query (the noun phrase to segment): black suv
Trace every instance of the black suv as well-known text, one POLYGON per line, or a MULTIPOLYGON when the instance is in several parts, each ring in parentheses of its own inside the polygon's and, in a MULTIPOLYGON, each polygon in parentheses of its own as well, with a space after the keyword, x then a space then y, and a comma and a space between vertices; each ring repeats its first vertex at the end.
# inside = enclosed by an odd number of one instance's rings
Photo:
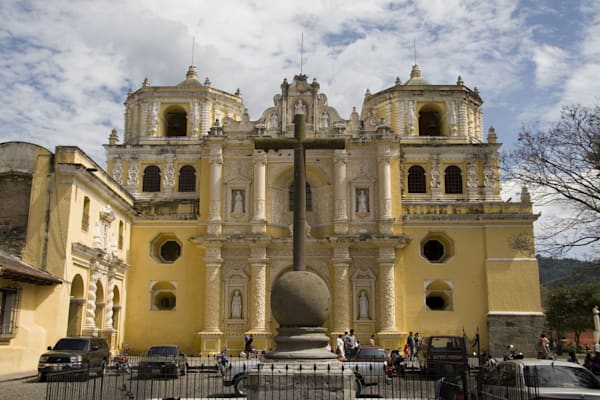
POLYGON ((108 364, 109 356, 109 351, 107 343, 105 339, 97 337, 67 337, 59 340, 54 347, 48 347, 49 351, 40 356, 38 367, 38 377, 39 381, 45 381, 48 374, 63 372, 77 371, 88 376, 90 372, 94 372, 99 376, 103 375, 108 364))

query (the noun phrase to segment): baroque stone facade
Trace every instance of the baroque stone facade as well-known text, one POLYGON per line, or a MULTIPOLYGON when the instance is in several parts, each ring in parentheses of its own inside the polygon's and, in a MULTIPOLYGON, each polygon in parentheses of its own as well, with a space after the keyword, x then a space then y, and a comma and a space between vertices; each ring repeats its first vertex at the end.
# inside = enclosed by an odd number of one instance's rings
MULTIPOLYGON (((293 138, 293 118, 296 108, 304 111, 308 138, 340 138, 346 143, 344 150, 307 150, 307 188, 306 265, 330 287, 331 313, 325 324, 332 338, 353 327, 362 342, 375 333, 377 342, 389 348, 401 347, 409 329, 422 335, 466 333, 471 339, 479 331, 483 345, 493 348, 504 341, 511 328, 497 323, 497 316, 529 315, 538 322, 542 316, 536 260, 532 248, 513 247, 511 239, 519 235, 532 238, 534 217, 528 196, 510 204, 500 200, 497 133, 491 128, 484 133, 480 94, 458 78, 456 84, 434 85, 425 80, 415 64, 406 83, 397 79, 394 85, 376 93, 366 92, 360 112, 355 109, 346 120, 329 103, 318 82, 297 74, 290 83, 284 79, 273 103, 255 120, 250 119, 239 91, 232 95, 199 81, 195 67, 190 67, 185 80, 176 86, 152 86, 147 82, 127 96, 122 144, 113 131, 106 147, 108 173, 132 195, 137 212, 131 232, 125 343, 140 350, 156 342, 174 341, 189 353, 216 353, 224 347, 241 350, 245 333, 253 333, 257 349, 271 349, 277 325, 270 312, 270 288, 277 277, 291 268, 292 241, 293 151, 285 148, 264 151, 255 148, 255 138, 293 138), (520 281, 519 290, 505 281, 520 281)), ((513 344, 525 332, 515 326, 513 344)), ((528 332, 523 344, 536 338, 539 332, 528 332)))

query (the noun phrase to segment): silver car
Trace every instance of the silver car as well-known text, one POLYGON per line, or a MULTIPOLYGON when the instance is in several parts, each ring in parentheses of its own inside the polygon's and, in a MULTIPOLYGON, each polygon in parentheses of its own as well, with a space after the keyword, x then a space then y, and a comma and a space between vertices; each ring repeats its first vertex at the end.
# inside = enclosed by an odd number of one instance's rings
POLYGON ((489 373, 484 381, 483 392, 491 398, 520 399, 600 399, 600 380, 587 369, 575 363, 562 361, 531 359, 522 359, 520 360, 510 360, 499 363, 495 369, 489 373))

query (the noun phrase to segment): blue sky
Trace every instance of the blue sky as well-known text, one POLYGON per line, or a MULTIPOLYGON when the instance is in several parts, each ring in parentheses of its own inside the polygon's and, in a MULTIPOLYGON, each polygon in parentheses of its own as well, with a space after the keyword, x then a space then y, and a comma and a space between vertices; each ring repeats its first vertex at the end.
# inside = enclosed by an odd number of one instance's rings
POLYGON ((0 141, 18 140, 30 141, 52 149, 57 145, 78 145, 102 165, 106 162, 102 147, 114 126, 122 137, 124 102, 128 88, 138 89, 146 76, 152 85, 174 85, 183 80, 192 59, 192 41, 195 36, 194 63, 202 80, 208 76, 213 86, 232 93, 239 88, 252 120, 259 118, 265 108, 270 107, 284 77, 290 80, 299 72, 301 34, 304 38, 303 73, 318 80, 331 105, 348 119, 353 106, 360 108, 367 87, 373 93, 392 86, 397 76, 406 82, 416 55, 424 77, 433 84, 455 83, 459 74, 469 88, 477 87, 484 101, 484 126, 494 126, 505 147, 512 146, 522 125, 534 122, 550 123, 559 119, 561 105, 576 103, 589 105, 597 103, 600 90, 600 1, 537 1, 493 0, 353 1, 347 0, 259 1, 227 0, 149 1, 3 0, 0 7, 0 141))

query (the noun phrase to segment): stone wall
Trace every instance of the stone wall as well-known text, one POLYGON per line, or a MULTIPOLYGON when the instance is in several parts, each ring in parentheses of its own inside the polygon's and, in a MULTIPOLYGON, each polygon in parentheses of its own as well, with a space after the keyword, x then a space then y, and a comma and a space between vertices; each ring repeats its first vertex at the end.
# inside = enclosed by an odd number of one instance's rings
POLYGON ((501 359, 504 352, 509 344, 513 344, 516 351, 524 353, 525 357, 535 357, 536 354, 534 346, 540 335, 544 331, 545 317, 539 314, 488 314, 487 327, 488 325, 488 352, 497 359, 501 359))
POLYGON ((31 187, 32 180, 31 176, 22 174, 6 174, 0 176, 0 249, 14 255, 19 256, 24 247, 28 219, 31 187))

